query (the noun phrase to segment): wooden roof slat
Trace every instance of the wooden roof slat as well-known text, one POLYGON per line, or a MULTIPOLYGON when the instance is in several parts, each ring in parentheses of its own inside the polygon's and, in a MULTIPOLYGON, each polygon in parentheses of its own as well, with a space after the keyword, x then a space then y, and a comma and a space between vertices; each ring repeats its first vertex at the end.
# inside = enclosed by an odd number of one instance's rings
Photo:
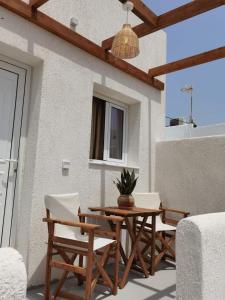
POLYGON ((43 13, 37 10, 35 14, 33 14, 31 6, 19 0, 0 0, 0 5, 5 8, 11 11, 42 28, 64 40, 85 51, 91 55, 96 57, 101 60, 126 73, 159 90, 164 90, 164 83, 156 79, 150 79, 147 73, 128 63, 120 59, 116 58, 110 53, 106 53, 103 48, 79 34, 73 31, 69 28, 43 13))
MULTIPOLYGON (((132 28, 138 36, 138 37, 142 37, 149 34, 162 29, 173 25, 183 21, 211 10, 221 6, 225 4, 225 0, 196 0, 174 9, 159 16, 158 17, 156 26, 149 26, 145 22, 132 28)), ((105 50, 109 50, 111 49, 114 36, 107 39, 102 42, 102 45, 105 50)))
POLYGON ((30 1, 29 5, 34 9, 38 9, 39 7, 43 5, 50 0, 30 0, 30 1))
POLYGON ((186 58, 176 61, 157 67, 153 68, 149 70, 149 75, 150 77, 154 77, 178 71, 184 69, 213 61, 220 59, 225 58, 225 46, 219 48, 199 54, 186 58))
MULTIPOLYGON (((158 18, 156 14, 141 1, 139 0, 132 0, 130 1, 134 4, 134 8, 132 11, 133 13, 148 25, 152 26, 152 25, 156 26, 157 22, 157 18, 158 18)), ((126 0, 118 0, 122 3, 126 3, 128 1, 126 0)))

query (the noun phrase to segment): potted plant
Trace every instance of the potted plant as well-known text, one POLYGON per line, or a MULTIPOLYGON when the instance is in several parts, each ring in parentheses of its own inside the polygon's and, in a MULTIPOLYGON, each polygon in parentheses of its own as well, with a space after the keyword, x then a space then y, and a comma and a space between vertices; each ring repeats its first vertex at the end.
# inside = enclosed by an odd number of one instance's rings
POLYGON ((120 207, 127 208, 135 206, 134 205, 134 199, 132 195, 132 193, 136 185, 138 177, 135 177, 134 169, 131 173, 128 170, 124 169, 123 170, 121 173, 121 179, 119 179, 117 178, 115 182, 114 180, 114 183, 117 187, 120 193, 120 195, 117 200, 119 208, 120 207))

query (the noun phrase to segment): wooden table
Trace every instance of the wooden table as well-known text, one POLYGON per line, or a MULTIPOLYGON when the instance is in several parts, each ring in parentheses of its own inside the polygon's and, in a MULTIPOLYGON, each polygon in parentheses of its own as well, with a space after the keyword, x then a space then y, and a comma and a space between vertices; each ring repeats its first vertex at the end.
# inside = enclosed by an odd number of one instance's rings
MULTIPOLYGON (((135 266, 135 261, 139 260, 141 267, 142 272, 144 273, 145 277, 149 277, 149 271, 151 275, 154 275, 154 267, 155 245, 155 228, 156 216, 160 214, 161 210, 155 210, 135 207, 127 209, 123 209, 116 207, 91 207, 90 210, 93 211, 99 211, 105 213, 105 215, 112 215, 124 217, 125 227, 129 234, 132 242, 131 251, 130 255, 127 257, 123 248, 120 244, 120 252, 123 260, 125 264, 125 270, 119 285, 121 289, 125 286, 130 269, 135 266), (144 228, 149 217, 152 217, 152 224, 151 228, 152 232, 151 247, 151 261, 150 270, 148 271, 146 264, 142 255, 139 247, 140 241, 144 228), (136 232, 136 226, 132 226, 130 221, 131 217, 133 220, 133 224, 138 218, 140 225, 140 229, 136 232)), ((113 227, 113 224, 109 222, 110 226, 113 227)))

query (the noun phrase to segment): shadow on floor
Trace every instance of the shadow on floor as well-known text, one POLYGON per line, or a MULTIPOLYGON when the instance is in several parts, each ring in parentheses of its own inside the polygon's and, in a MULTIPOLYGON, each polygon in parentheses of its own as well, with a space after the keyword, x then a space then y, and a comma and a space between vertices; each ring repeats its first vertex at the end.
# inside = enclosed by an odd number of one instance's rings
MULTIPOLYGON (((109 291, 105 287, 98 285, 96 287, 92 299, 99 300, 116 300, 172 300, 176 298, 176 273, 174 264, 166 263, 162 262, 160 265, 155 275, 148 278, 143 277, 138 273, 134 271, 130 272, 129 276, 129 280, 127 284, 123 289, 118 291, 117 297, 111 295, 109 291)), ((74 278, 69 278, 64 285, 64 289, 71 293, 75 292, 81 296, 83 292, 83 287, 78 287, 74 278)), ((31 288, 33 289, 28 290, 27 296, 27 300, 44 300, 43 291, 43 287, 31 288)), ((56 283, 52 283, 52 289, 54 290, 56 283)), ((122 268, 121 273, 122 275, 122 268)))

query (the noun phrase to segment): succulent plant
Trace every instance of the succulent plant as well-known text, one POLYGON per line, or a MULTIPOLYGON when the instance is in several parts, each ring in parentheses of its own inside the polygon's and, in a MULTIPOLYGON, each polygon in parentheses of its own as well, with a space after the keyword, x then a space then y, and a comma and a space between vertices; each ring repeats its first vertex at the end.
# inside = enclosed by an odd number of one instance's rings
POLYGON ((134 169, 131 173, 128 170, 124 169, 123 170, 121 173, 121 179, 116 178, 116 181, 113 181, 113 182, 117 187, 121 195, 131 195, 136 185, 138 177, 135 177, 134 169))

